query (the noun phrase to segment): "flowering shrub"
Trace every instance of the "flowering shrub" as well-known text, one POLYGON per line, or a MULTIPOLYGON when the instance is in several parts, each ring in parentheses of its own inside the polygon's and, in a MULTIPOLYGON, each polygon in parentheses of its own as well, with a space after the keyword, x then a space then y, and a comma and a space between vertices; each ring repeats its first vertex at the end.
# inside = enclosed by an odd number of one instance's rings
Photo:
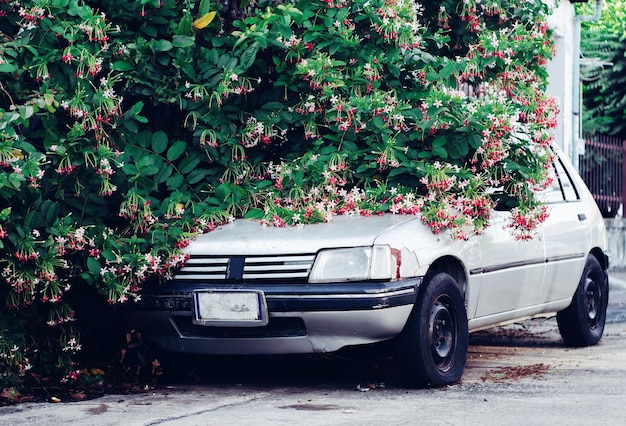
POLYGON ((81 1, 77 0, 0 1, 0 359, 4 381, 24 374, 31 366, 52 365, 64 375, 77 370, 73 363, 81 345, 74 311, 65 299, 73 286, 93 285, 111 304, 135 299, 147 277, 165 278, 186 260, 181 250, 193 237, 235 217, 255 218, 277 227, 331 220, 337 214, 417 214, 435 232, 449 231, 458 239, 486 228, 494 202, 488 190, 500 186, 515 214, 510 228, 519 238, 528 238, 546 215, 533 193, 548 181, 550 129, 556 126, 557 105, 543 91, 546 84, 543 66, 553 50, 545 3, 510 0, 420 2, 413 0, 332 0, 221 2, 202 0, 81 1))

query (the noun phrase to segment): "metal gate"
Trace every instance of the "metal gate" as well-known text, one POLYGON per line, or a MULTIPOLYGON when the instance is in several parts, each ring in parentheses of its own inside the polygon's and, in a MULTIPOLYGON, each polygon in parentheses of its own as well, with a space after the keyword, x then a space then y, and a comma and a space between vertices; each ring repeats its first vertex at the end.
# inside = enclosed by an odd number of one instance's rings
POLYGON ((624 154, 626 150, 626 141, 621 139, 604 135, 588 134, 585 137, 585 154, 579 158, 580 173, 593 195, 604 217, 609 218, 615 217, 626 198, 625 187, 623 183, 626 179, 626 168, 624 162, 624 154))

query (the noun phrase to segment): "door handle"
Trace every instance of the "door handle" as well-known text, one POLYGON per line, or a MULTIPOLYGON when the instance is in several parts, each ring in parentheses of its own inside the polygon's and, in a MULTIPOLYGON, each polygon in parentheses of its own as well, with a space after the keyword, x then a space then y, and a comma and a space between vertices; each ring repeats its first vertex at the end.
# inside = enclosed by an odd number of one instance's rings
POLYGON ((586 220, 586 215, 583 213, 579 213, 578 216, 578 220, 581 221, 581 222, 586 220))

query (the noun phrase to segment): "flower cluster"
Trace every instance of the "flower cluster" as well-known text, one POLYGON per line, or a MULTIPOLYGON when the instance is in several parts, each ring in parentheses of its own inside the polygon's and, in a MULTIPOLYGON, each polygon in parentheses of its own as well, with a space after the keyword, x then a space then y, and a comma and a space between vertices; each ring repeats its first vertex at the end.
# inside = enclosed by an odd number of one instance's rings
POLYGON ((271 127, 262 122, 258 121, 255 117, 250 117, 246 122, 245 126, 242 130, 242 139, 241 144, 247 148, 251 148, 261 144, 266 146, 270 144, 272 140, 278 133, 271 127))
MULTIPOLYGON (((42 20, 49 18, 49 19, 53 19, 54 17, 46 11, 46 9, 38 5, 34 5, 29 7, 19 7, 18 12, 19 16, 23 19, 18 23, 23 29, 27 30, 31 30, 36 28, 42 20)), ((18 4, 16 1, 16 5, 18 4)))
POLYGON ((519 209, 514 209, 512 212, 513 220, 509 227, 513 229, 515 237, 520 240, 526 240, 534 238, 537 232, 537 227, 547 219, 547 206, 542 206, 539 208, 531 211, 525 212, 519 209))
POLYGON ((184 96, 194 102, 206 101, 211 106, 221 107, 232 95, 247 95, 255 90, 253 83, 260 84, 261 80, 238 75, 235 71, 228 70, 224 72, 223 77, 219 82, 217 87, 212 90, 205 84, 201 83, 197 84, 193 84, 188 81, 183 85, 187 91, 184 96))
MULTIPOLYGON (((115 92, 113 79, 102 77, 99 82, 99 86, 95 90, 87 90, 84 86, 80 85, 71 99, 62 101, 61 106, 67 113, 72 118, 77 122, 74 129, 78 134, 93 132, 97 141, 106 141, 108 138, 108 129, 111 128, 116 119, 121 115, 121 107, 122 97, 116 94, 115 92), (91 102, 94 98, 96 102, 91 102)), ((88 73, 95 76, 100 72, 99 66, 96 62, 96 67, 88 73)))
POLYGON ((372 2, 371 6, 368 4, 365 8, 371 13, 370 17, 374 31, 381 35, 382 39, 403 49, 407 49, 420 47, 422 42, 421 34, 422 28, 420 20, 423 11, 423 7, 418 3, 414 1, 402 0, 388 0, 383 2, 372 2), (382 3, 377 7, 373 5, 377 3, 382 3))
POLYGON ((31 363, 28 357, 24 355, 24 348, 17 345, 7 338, 2 334, 0 334, 0 364, 7 368, 6 369, 3 375, 10 375, 14 370, 16 374, 20 376, 25 376, 26 372, 32 369, 31 363))

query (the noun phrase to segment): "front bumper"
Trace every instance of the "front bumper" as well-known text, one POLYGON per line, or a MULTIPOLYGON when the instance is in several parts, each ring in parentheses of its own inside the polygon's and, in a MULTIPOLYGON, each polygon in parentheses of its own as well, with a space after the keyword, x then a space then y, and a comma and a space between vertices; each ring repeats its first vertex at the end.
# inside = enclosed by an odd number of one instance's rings
POLYGON ((415 302, 421 278, 389 282, 370 282, 315 285, 303 284, 286 285, 282 284, 172 284, 142 295, 142 301, 122 312, 129 325, 141 331, 145 339, 165 350, 177 352, 232 355, 253 354, 289 354, 333 352, 347 346, 368 344, 391 339, 402 331, 415 302), (269 316, 269 324, 259 327, 229 327, 196 325, 192 323, 193 309, 192 291, 201 289, 246 290, 262 290, 265 295, 269 316))

